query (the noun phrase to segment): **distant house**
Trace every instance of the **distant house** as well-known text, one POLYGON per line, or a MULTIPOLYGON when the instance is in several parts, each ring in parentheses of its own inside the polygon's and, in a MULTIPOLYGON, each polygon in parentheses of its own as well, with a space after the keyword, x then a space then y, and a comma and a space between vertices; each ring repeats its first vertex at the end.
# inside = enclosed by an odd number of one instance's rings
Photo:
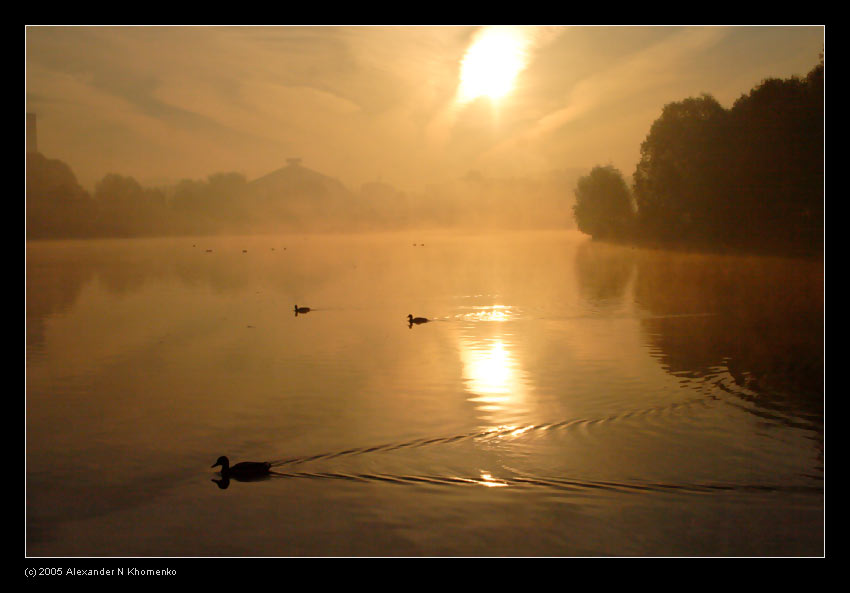
POLYGON ((336 230, 350 227, 357 216, 358 202, 355 195, 351 192, 338 180, 303 166, 300 158, 289 158, 285 166, 248 183, 246 199, 253 204, 252 208, 258 223, 277 223, 301 229, 317 229, 336 230))
POLYGON ((288 200, 302 198, 319 202, 323 201, 350 200, 352 196, 351 192, 338 180, 302 166, 300 158, 289 158, 285 166, 248 183, 249 191, 254 197, 264 201, 288 200))

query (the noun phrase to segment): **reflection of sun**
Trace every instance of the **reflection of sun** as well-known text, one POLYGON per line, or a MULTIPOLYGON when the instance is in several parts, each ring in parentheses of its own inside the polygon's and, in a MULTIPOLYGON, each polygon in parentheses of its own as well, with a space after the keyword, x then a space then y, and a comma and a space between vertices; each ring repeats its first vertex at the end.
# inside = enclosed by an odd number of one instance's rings
POLYGON ((465 371, 468 377, 470 390, 476 393, 490 395, 493 401, 500 399, 492 397, 496 394, 507 394, 515 381, 513 365, 501 340, 491 344, 489 348, 483 350, 479 349, 470 349, 465 371))
POLYGON ((528 378, 522 369, 518 359, 517 345, 511 337, 512 333, 505 325, 516 318, 516 310, 508 305, 473 306, 470 311, 460 316, 464 321, 468 334, 459 338, 459 351, 465 388, 469 394, 468 400, 492 422, 499 424, 499 433, 506 436, 516 427, 507 426, 506 422, 512 422, 516 415, 522 415, 528 402, 529 389, 528 378), (482 332, 490 335, 481 336, 482 332))
MULTIPOLYGON (((509 349, 509 344, 499 339, 478 341, 461 340, 461 357, 466 388, 470 395, 469 400, 493 421, 502 421, 506 418, 504 414, 510 415, 521 412, 526 400, 527 390, 525 379, 513 354, 509 349)), ((509 428, 501 427, 509 432, 509 428)))
POLYGON ((478 321, 506 321, 512 318, 515 313, 509 306, 497 305, 491 306, 473 307, 471 312, 464 315, 466 319, 478 321))
POLYGON ((481 479, 476 482, 480 484, 489 487, 503 487, 509 485, 502 481, 495 478, 488 472, 480 471, 481 479))
POLYGON ((493 99, 501 98, 513 89, 516 77, 525 66, 526 57, 525 52, 526 40, 519 30, 509 27, 490 27, 482 31, 467 51, 462 63, 460 78, 459 100, 465 103, 483 95, 493 99))

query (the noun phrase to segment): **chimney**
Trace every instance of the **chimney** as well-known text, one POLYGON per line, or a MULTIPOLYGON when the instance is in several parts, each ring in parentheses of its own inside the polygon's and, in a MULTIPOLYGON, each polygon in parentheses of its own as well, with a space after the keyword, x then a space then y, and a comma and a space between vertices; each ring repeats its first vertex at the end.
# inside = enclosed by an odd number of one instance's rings
POLYGON ((34 153, 38 152, 37 141, 36 113, 26 113, 26 149, 27 153, 34 153))

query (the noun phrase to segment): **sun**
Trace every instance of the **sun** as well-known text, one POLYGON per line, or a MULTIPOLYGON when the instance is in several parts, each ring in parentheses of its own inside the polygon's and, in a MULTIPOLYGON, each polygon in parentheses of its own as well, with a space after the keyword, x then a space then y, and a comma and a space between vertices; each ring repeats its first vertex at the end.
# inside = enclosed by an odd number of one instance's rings
POLYGON ((514 88, 516 77, 526 65, 526 41, 521 32, 511 27, 489 27, 481 32, 466 52, 461 65, 459 96, 460 102, 467 102, 483 96, 496 100, 502 98, 514 88))

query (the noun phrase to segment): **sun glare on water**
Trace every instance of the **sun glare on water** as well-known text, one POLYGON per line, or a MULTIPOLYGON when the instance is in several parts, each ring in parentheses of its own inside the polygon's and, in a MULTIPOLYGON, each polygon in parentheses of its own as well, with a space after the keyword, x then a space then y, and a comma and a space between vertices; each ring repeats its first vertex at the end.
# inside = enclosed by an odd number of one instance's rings
POLYGON ((465 102, 484 96, 494 100, 501 98, 513 89, 517 75, 522 71, 526 64, 526 39, 521 31, 511 27, 491 27, 483 30, 468 49, 461 65, 459 100, 465 102))

